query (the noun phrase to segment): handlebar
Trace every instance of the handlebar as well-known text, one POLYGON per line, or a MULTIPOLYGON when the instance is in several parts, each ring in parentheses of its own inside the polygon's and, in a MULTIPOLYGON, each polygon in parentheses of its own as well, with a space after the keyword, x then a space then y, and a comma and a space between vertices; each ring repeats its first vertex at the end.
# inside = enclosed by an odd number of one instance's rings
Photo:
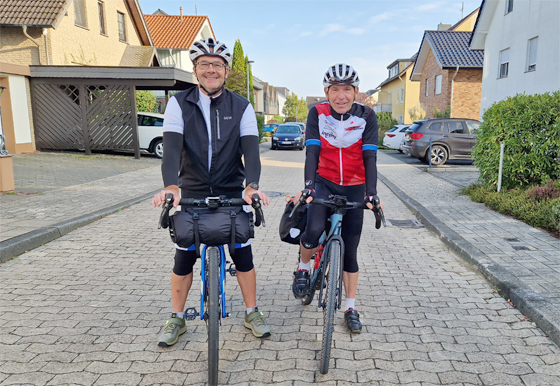
MULTIPOLYGON (((318 198, 314 198, 311 202, 311 204, 320 204, 335 209, 369 209, 364 202, 349 202, 345 196, 330 195, 328 200, 318 198)), ((385 228, 387 226, 384 214, 380 204, 380 200, 378 196, 373 196, 373 201, 372 203, 374 207, 373 211, 376 219, 376 229, 379 229, 382 222, 385 228)), ((290 214, 290 218, 301 205, 306 203, 308 196, 309 198, 312 194, 311 190, 304 189, 300 198, 294 207, 290 214)))
MULTIPOLYGON (((215 209, 219 207, 230 207, 235 206, 240 207, 248 204, 243 198, 226 198, 221 196, 219 197, 207 197, 203 199, 181 198, 179 205, 187 207, 194 207, 215 209)), ((173 195, 168 193, 164 202, 162 205, 162 210, 158 224, 158 229, 162 228, 166 229, 169 225, 169 212, 173 205, 173 195)), ((255 222, 255 226, 261 226, 265 227, 265 221, 259 196, 255 193, 252 197, 252 202, 251 206, 254 208, 256 216, 255 222)))

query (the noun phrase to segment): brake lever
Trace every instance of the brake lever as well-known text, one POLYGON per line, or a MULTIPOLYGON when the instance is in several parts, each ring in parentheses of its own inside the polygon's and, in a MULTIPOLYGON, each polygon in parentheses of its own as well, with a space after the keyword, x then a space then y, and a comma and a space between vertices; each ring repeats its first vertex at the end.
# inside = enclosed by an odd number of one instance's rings
POLYGON ((264 216, 260 199, 257 193, 254 193, 252 197, 252 206, 255 210, 256 213, 255 226, 260 226, 262 222, 262 227, 266 227, 264 216))
POLYGON ((375 216, 380 218, 381 221, 376 221, 376 229, 380 229, 381 223, 379 222, 382 222, 384 227, 387 227, 386 222, 383 210, 382 210, 379 197, 375 195, 374 197, 373 195, 373 202, 375 210, 374 211, 375 216))
POLYGON ((299 207, 303 204, 306 203, 307 198, 311 195, 311 191, 307 189, 304 189, 300 198, 294 206, 289 216, 289 218, 291 218, 299 207))
POLYGON ((173 204, 173 194, 169 193, 167 194, 166 195, 166 200, 163 202, 162 207, 162 211, 160 215, 158 226, 158 230, 162 228, 167 229, 169 225, 169 212, 173 204))

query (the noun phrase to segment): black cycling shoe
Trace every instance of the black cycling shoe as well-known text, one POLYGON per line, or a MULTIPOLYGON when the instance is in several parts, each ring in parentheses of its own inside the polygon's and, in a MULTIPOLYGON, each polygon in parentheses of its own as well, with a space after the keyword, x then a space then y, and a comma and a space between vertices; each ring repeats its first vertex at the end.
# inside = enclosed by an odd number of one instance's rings
POLYGON ((309 272, 307 271, 296 270, 294 273, 294 278, 292 286, 292 290, 295 298, 299 299, 303 299, 307 295, 309 291, 309 272))
POLYGON ((349 309, 345 311, 344 317, 347 324, 348 329, 353 333, 361 333, 362 327, 362 325, 359 319, 359 312, 354 309, 349 309))

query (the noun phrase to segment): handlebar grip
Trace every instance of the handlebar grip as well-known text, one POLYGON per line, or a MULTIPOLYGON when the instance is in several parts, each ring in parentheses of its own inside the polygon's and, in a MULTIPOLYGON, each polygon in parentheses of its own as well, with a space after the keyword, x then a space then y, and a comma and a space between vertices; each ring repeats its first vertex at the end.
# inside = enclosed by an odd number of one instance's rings
POLYGON ((262 206, 260 200, 260 199, 257 193, 254 193, 252 197, 252 206, 255 210, 256 219, 255 220, 255 226, 259 227, 262 224, 263 227, 267 226, 265 224, 264 215, 262 211, 262 206))

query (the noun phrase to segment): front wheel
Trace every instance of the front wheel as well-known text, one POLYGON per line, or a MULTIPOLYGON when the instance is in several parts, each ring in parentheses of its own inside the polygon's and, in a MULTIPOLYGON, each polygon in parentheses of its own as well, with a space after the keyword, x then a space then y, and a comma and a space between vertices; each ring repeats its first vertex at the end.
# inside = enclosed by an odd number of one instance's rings
POLYGON ((333 240, 328 247, 328 265, 325 272, 325 279, 327 283, 326 294, 326 298, 324 310, 324 322, 323 329, 322 348, 320 366, 320 372, 324 374, 328 373, 332 342, 332 338, 337 301, 340 270, 341 246, 339 240, 333 240))
POLYGON ((220 294, 219 281, 220 269, 219 265, 220 257, 220 253, 218 248, 212 247, 207 249, 207 256, 208 262, 207 266, 208 289, 207 308, 208 356, 208 373, 209 385, 218 385, 218 380, 219 344, 219 330, 221 309, 219 292, 220 294))
POLYGON ((163 144, 161 139, 159 139, 155 141, 152 147, 154 155, 158 158, 161 159, 163 156, 163 144))

